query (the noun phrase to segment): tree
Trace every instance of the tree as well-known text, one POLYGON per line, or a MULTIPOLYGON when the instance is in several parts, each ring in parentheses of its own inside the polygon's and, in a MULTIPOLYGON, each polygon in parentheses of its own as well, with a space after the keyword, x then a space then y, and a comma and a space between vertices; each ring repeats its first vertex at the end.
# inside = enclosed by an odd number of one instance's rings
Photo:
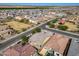
POLYGON ((68 11, 67 13, 66 11, 66 14, 71 15, 73 15, 73 13, 68 11))
POLYGON ((8 32, 9 35, 11 32, 8 32))
POLYGON ((29 19, 24 19, 26 18, 22 19, 21 18, 20 22, 27 23, 29 23, 29 19))
POLYGON ((0 40, 4 40, 5 38, 0 35, 0 40))
POLYGON ((47 51, 45 55, 48 56, 54 56, 54 51, 47 51))
POLYGON ((51 28, 54 28, 56 26, 53 24, 47 25, 51 28))
POLYGON ((23 46, 24 45, 28 42, 29 37, 23 36, 20 38, 23 40, 21 41, 23 46))
POLYGON ((38 32, 41 32, 41 29, 40 28, 36 28, 37 33, 38 32))
POLYGON ((77 28, 79 28, 79 25, 77 25, 77 28))
POLYGON ((36 32, 36 30, 34 28, 32 31, 32 34, 35 34, 36 32))
POLYGON ((60 25, 59 24, 58 29, 63 30, 64 30, 64 31, 68 29, 68 27, 64 25, 60 25))
POLYGON ((22 31, 26 31, 26 28, 23 28, 22 31))
POLYGON ((29 23, 29 19, 27 19, 26 18, 25 23, 29 23))
POLYGON ((51 23, 49 22, 46 24, 49 25, 51 23))
POLYGON ((22 20, 19 20, 19 22, 24 22, 24 19, 20 19, 22 20))
POLYGON ((38 32, 41 32, 41 28, 37 28, 39 27, 36 28, 32 30, 32 34, 34 34, 38 32))
POLYGON ((59 20, 55 19, 51 21, 53 22, 51 23, 55 23, 59 20))
POLYGON ((18 30, 14 30, 15 33, 19 34, 21 32, 18 30))
POLYGON ((50 28, 54 28, 55 27, 54 23, 50 22, 47 23, 47 24, 50 28))
POLYGON ((7 20, 12 20, 14 18, 10 16, 9 17, 8 15, 7 20))

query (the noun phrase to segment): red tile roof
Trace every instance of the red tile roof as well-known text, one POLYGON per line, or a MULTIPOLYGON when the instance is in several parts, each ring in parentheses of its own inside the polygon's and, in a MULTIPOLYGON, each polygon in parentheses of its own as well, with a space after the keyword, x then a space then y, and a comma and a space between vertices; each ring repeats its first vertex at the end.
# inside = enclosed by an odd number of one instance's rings
POLYGON ((63 24, 65 23, 65 20, 61 19, 59 22, 63 24))
POLYGON ((63 35, 59 34, 54 33, 56 34, 54 35, 52 35, 49 40, 44 46, 43 48, 52 48, 56 51, 62 54, 63 54, 68 42, 69 42, 69 38, 63 35))
POLYGON ((14 49, 15 48, 10 47, 10 48, 6 50, 3 54, 7 56, 19 56, 21 54, 19 52, 14 49))
POLYGON ((5 50, 3 54, 7 56, 29 56, 34 54, 36 50, 34 50, 36 49, 29 44, 24 45, 26 46, 22 46, 21 44, 17 44, 17 45, 11 47, 6 50, 5 50))

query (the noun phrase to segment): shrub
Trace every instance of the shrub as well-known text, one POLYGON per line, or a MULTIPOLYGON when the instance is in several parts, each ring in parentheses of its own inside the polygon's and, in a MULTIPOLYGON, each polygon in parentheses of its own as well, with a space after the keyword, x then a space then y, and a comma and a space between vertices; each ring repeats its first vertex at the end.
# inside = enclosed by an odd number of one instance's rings
POLYGON ((59 20, 55 19, 51 21, 53 22, 51 23, 55 23, 59 20))
POLYGON ((64 25, 60 25, 59 24, 58 29, 63 30, 64 30, 64 31, 68 29, 68 27, 64 25))
POLYGON ((26 31, 26 28, 23 28, 22 31, 26 31))
POLYGON ((41 32, 41 28, 36 28, 32 30, 32 34, 34 34, 38 32, 41 32))
POLYGON ((50 24, 49 26, 50 28, 54 28, 56 26, 54 24, 50 24))
POLYGON ((23 36, 21 38, 22 45, 26 44, 28 41, 29 37, 23 36))

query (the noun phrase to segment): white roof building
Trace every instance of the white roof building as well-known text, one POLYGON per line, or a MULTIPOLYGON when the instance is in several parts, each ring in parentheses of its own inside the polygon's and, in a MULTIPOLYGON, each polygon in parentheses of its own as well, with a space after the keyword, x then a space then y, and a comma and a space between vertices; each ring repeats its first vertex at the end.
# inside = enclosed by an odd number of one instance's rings
POLYGON ((34 34, 29 40, 29 43, 33 46, 39 49, 46 43, 44 42, 48 42, 47 41, 50 37, 50 35, 51 37, 53 33, 49 31, 43 30, 42 31, 42 32, 34 34))

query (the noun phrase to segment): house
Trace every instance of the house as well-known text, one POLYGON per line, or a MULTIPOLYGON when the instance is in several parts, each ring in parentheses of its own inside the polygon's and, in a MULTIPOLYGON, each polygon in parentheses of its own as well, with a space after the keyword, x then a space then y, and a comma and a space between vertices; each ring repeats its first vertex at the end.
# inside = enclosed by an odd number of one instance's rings
POLYGON ((63 13, 57 13, 56 16, 62 17, 63 16, 67 16, 67 14, 63 13))
POLYGON ((7 25, 2 23, 1 25, 0 23, 0 43, 3 39, 4 40, 16 34, 14 30, 12 29, 7 25))
POLYGON ((43 32, 37 33, 33 35, 29 38, 29 42, 30 44, 38 49, 39 49, 47 42, 49 38, 53 33, 49 31, 43 30, 41 31, 43 32))
POLYGON ((28 20, 32 23, 37 24, 41 22, 42 20, 43 22, 43 18, 41 17, 32 17, 28 20))
POLYGON ((36 24, 49 20, 51 17, 54 18, 54 16, 48 15, 43 15, 45 16, 41 15, 37 15, 39 16, 36 15, 32 17, 30 17, 29 21, 32 23, 36 24))
POLYGON ((4 40, 2 39, 1 38, 2 36, 5 40, 6 39, 16 34, 13 30, 9 29, 6 30, 2 31, 0 31, 0 39, 0 40, 4 40))
POLYGON ((59 34, 54 33, 56 34, 54 34, 50 37, 48 41, 44 46, 43 49, 42 47, 39 53, 42 55, 46 55, 47 53, 48 52, 55 56, 66 55, 67 55, 68 50, 70 45, 71 39, 63 35, 59 34), (50 52, 51 50, 52 52, 53 53, 50 52))
POLYGON ((36 49, 29 44, 27 44, 23 46, 21 45, 23 44, 17 44, 13 46, 12 46, 4 51, 3 54, 5 56, 32 56, 36 54, 36 49))
POLYGON ((65 18, 63 18, 59 20, 59 22, 60 24, 64 24, 65 22, 65 18))
POLYGON ((38 22, 37 21, 33 19, 29 19, 29 22, 36 24, 38 24, 38 22))
POLYGON ((19 16, 16 16, 15 19, 20 20, 23 18, 19 16))

